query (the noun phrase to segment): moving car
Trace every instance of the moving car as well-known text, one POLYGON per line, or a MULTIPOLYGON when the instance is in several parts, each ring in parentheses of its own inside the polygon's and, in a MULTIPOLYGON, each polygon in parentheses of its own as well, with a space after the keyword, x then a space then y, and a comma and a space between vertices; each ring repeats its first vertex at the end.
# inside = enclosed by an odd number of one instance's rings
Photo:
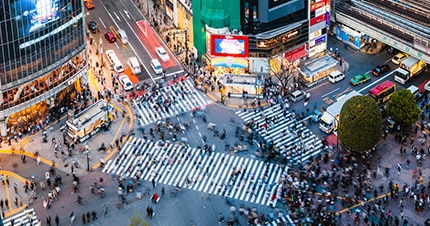
POLYGON ((157 75, 162 73, 163 71, 163 69, 159 61, 157 60, 159 59, 152 59, 151 62, 151 66, 154 71, 157 75))
POLYGON ((95 6, 93 2, 91 1, 93 0, 84 0, 84 4, 85 6, 88 10, 96 8, 95 7, 95 6))
POLYGON ((390 70, 390 66, 387 64, 382 64, 377 66, 371 71, 374 76, 379 76, 389 71, 390 70))
POLYGON ((407 54, 405 53, 400 53, 396 54, 392 59, 392 62, 395 64, 399 64, 410 55, 407 54))
POLYGON ((332 83, 334 84, 335 83, 344 79, 345 77, 345 75, 341 72, 336 70, 336 71, 331 72, 328 76, 328 80, 332 83))
POLYGON ((350 79, 350 83, 354 86, 356 86, 364 83, 369 81, 370 80, 370 76, 367 74, 360 74, 358 75, 357 75, 350 79))
POLYGON ((120 83, 125 91, 129 91, 134 89, 132 88, 134 88, 132 83, 127 75, 123 75, 118 78, 120 83))
POLYGON ((98 28, 98 27, 96 23, 97 22, 91 21, 90 20, 87 24, 88 28, 91 32, 95 34, 96 32, 97 34, 98 28))
POLYGON ((107 39, 109 43, 112 43, 116 41, 116 37, 114 33, 109 31, 110 32, 106 32, 104 35, 106 39, 107 39))
POLYGON ((158 55, 161 59, 162 61, 166 62, 170 60, 169 56, 163 47, 159 46, 161 47, 156 47, 155 49, 158 55))
POLYGON ((298 90, 294 91, 292 94, 291 92, 290 99, 293 102, 297 102, 305 98, 306 96, 306 95, 305 91, 301 90, 298 90))

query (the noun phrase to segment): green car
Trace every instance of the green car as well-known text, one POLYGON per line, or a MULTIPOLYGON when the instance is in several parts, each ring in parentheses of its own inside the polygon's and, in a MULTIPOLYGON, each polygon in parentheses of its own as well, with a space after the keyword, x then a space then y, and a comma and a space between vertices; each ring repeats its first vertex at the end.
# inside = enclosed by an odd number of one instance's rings
POLYGON ((357 75, 350 79, 350 83, 354 86, 356 86, 364 83, 369 81, 372 78, 367 74, 361 74, 357 75))

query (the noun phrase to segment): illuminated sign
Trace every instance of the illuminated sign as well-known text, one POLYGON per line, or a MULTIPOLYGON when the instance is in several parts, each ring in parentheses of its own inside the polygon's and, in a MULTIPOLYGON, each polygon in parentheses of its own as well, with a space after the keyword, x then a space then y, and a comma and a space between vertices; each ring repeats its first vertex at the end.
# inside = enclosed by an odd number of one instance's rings
POLYGON ((11 16, 16 22, 20 37, 26 36, 41 29, 49 27, 51 23, 71 14, 73 7, 70 1, 62 0, 17 0, 12 3, 10 7, 15 10, 11 10, 11 16))
POLYGON ((317 17, 310 19, 310 26, 317 24, 323 21, 326 21, 326 14, 322 14, 324 15, 321 15, 317 17))
POLYGON ((211 35, 211 55, 216 56, 226 56, 243 57, 247 57, 248 55, 248 37, 246 36, 237 36, 217 35, 211 35))
POLYGON ((320 37, 315 40, 315 44, 318 44, 325 41, 326 40, 326 36, 322 36, 320 37))
POLYGON ((326 4, 326 2, 324 1, 319 1, 321 2, 317 2, 313 4, 311 4, 310 9, 311 12, 316 10, 317 9, 324 7, 326 4))

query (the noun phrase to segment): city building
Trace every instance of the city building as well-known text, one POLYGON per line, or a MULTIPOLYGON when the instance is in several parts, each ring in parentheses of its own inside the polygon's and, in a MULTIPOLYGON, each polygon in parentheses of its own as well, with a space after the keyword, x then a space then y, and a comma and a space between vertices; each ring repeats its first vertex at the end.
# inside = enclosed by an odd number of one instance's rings
POLYGON ((297 60, 308 58, 325 51, 329 18, 329 3, 325 0, 316 1, 298 0, 256 0, 220 1, 211 1, 195 0, 193 4, 194 45, 200 55, 203 55, 210 65, 221 72, 238 73, 270 74, 275 61, 285 61, 292 63, 297 60))
POLYGON ((87 83, 86 67, 86 42, 83 6, 81 0, 36 0, 32 1, 18 0, 3 0, 0 4, 0 127, 1 137, 20 133, 33 132, 45 126, 47 121, 56 119, 61 113, 65 114, 77 92, 87 83))

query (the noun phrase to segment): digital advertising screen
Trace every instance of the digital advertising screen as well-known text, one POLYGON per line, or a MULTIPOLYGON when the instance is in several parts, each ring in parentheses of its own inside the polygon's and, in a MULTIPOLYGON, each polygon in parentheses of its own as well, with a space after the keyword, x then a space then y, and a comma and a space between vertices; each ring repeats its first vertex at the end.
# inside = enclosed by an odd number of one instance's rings
POLYGON ((212 55, 217 56, 228 56, 243 57, 247 57, 248 55, 248 37, 246 36, 237 36, 217 35, 212 35, 211 38, 212 46, 211 51, 212 49, 212 55))
POLYGON ((11 3, 10 7, 13 19, 15 20, 17 26, 19 37, 23 37, 47 27, 53 22, 58 20, 63 16, 68 16, 73 9, 72 4, 73 1, 61 0, 16 0, 11 3))

